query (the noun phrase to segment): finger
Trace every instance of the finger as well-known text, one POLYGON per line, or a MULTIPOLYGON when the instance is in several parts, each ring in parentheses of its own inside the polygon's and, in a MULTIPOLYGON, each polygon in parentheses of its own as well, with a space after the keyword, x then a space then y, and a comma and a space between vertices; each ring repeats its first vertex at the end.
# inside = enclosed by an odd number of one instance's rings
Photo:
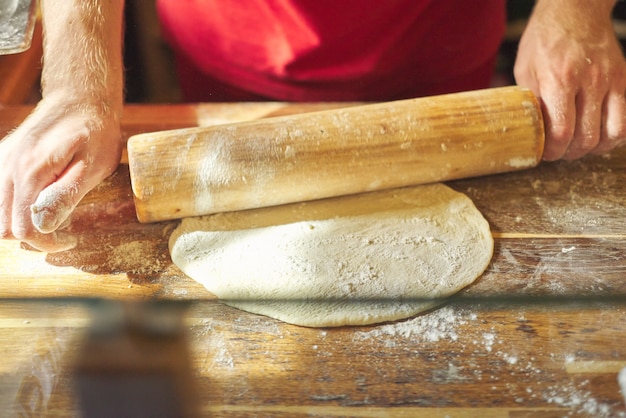
POLYGON ((555 85, 554 87, 543 91, 541 95, 542 110, 546 134, 546 138, 543 159, 549 161, 560 159, 564 155, 568 148, 575 131, 576 118, 575 94, 571 89, 565 88, 561 89, 555 85))
POLYGON ((58 229, 60 225, 68 219, 72 212, 75 206, 72 196, 71 190, 67 190, 60 183, 55 182, 40 192, 34 204, 30 205, 31 215, 31 219, 34 227, 41 233, 50 233, 58 229))
POLYGON ((53 232, 48 234, 44 234, 36 230, 33 225, 31 219, 30 203, 38 194, 38 189, 36 185, 25 183, 14 189, 20 191, 20 193, 14 193, 11 218, 11 229, 13 238, 22 241, 39 250, 47 252, 56 252, 68 250, 75 247, 77 243, 76 237, 64 232, 53 232))
POLYGON ((68 233, 57 231, 47 234, 43 234, 37 231, 27 222, 22 222, 20 215, 27 211, 14 211, 12 219, 12 228, 5 238, 13 238, 27 243, 31 246, 39 250, 52 253, 53 252, 65 251, 74 248, 77 244, 77 238, 68 233))
MULTIPOLYGON (((14 195, 13 177, 4 158, 0 161, 0 165, 2 165, 3 169, 0 175, 3 181, 0 187, 0 239, 14 239, 12 232, 12 210, 14 195)), ((0 143, 3 147, 0 147, 0 151, 3 155, 7 155, 8 152, 5 146, 8 142, 11 135, 8 135, 0 140, 0 143)))
POLYGON ((22 240, 37 250, 49 253, 52 253, 71 250, 77 246, 78 241, 76 237, 68 233, 57 231, 47 234, 34 233, 31 239, 22 240))
POLYGON ((603 115, 603 123, 601 128, 600 141, 596 148, 591 152, 594 154, 603 154, 608 152, 614 148, 626 142, 626 99, 623 93, 613 91, 608 94, 604 104, 603 115))
POLYGON ((55 231, 60 227, 68 222, 71 214, 82 198, 90 189, 90 184, 86 181, 85 165, 82 160, 70 165, 64 173, 53 183, 40 192, 34 204, 30 206, 32 223, 39 232, 48 233, 55 231))
POLYGON ((602 115, 602 101, 598 97, 604 97, 604 92, 599 93, 582 90, 576 99, 576 125, 574 134, 568 148, 562 158, 568 160, 573 160, 581 157, 593 150, 598 144, 600 140, 600 131, 602 115))
POLYGON ((13 239, 14 237, 12 233, 12 224, 11 219, 13 195, 13 188, 8 188, 0 189, 0 239, 13 239))

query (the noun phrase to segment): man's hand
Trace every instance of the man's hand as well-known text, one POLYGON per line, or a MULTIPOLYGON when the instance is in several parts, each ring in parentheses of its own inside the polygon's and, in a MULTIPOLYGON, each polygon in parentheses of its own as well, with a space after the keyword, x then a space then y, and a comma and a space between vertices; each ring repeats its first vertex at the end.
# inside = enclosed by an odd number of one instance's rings
POLYGON ((58 229, 67 221, 75 207, 85 194, 114 171, 119 163, 122 149, 122 142, 117 117, 106 113, 101 107, 68 103, 61 98, 49 97, 42 100, 26 121, 0 143, 0 238, 21 240, 42 251, 51 252, 67 250, 77 245, 75 238, 58 229))
POLYGON ((77 240, 62 231, 62 227, 82 197, 115 169, 119 163, 122 146, 119 122, 121 116, 123 99, 122 34, 123 0, 42 0, 41 5, 44 30, 44 50, 42 76, 42 99, 33 112, 20 126, 0 143, 0 238, 23 240, 38 249, 49 252, 66 250, 75 246, 77 240))
POLYGON ((626 141, 626 62, 612 26, 611 15, 615 0, 539 0, 536 5, 527 27, 520 41, 514 72, 517 84, 530 88, 541 100, 546 130, 545 160, 576 159, 589 153, 598 154, 606 153, 626 141))

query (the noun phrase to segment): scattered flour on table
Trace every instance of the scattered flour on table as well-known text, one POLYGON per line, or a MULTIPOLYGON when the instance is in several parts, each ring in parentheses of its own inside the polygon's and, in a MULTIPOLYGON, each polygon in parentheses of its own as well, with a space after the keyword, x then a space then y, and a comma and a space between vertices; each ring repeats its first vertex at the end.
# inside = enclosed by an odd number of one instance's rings
POLYGON ((612 405, 599 401, 593 397, 592 393, 583 388, 590 382, 586 381, 576 386, 572 384, 566 385, 555 385, 545 390, 543 396, 544 400, 551 404, 561 407, 569 408, 573 412, 591 417, 598 418, 626 417, 623 412, 616 414, 612 405))
POLYGON ((494 333, 488 332, 489 333, 485 333, 482 335, 484 342, 485 349, 489 352, 491 352, 493 346, 496 341, 496 336, 494 333))
MULTIPOLYGON (((457 327, 477 318, 476 314, 463 310, 456 309, 450 306, 446 306, 432 312, 407 320, 379 326, 367 331, 361 331, 355 332, 354 339, 359 340, 373 339, 378 340, 382 338, 399 336, 416 341, 431 342, 437 342, 442 340, 457 341, 459 337, 457 331, 457 327)), ((392 339, 385 340, 389 346, 394 344, 392 339)))
POLYGON ((156 244, 154 242, 137 240, 121 244, 115 247, 109 254, 106 261, 106 265, 113 271, 135 274, 153 274, 161 271, 168 261, 165 256, 152 257, 158 253, 155 248, 156 244))
MULTIPOLYGON (((540 399, 557 407, 570 409, 563 412, 563 416, 581 416, 599 418, 610 418, 617 417, 626 418, 626 413, 614 410, 621 405, 616 405, 596 399, 591 387, 598 384, 589 380, 579 381, 569 380, 560 382, 558 377, 548 370, 537 367, 534 357, 524 358, 508 355, 498 350, 496 355, 502 358, 511 365, 511 374, 527 376, 545 374, 544 380, 551 380, 556 383, 540 390, 530 386, 526 387, 526 397, 517 398, 516 402, 523 404, 529 399, 540 399)), ((575 361, 575 355, 565 355, 563 364, 569 364, 575 361)), ((622 377, 626 385, 626 371, 622 377)), ((558 356, 553 354, 554 361, 558 361, 558 356)))

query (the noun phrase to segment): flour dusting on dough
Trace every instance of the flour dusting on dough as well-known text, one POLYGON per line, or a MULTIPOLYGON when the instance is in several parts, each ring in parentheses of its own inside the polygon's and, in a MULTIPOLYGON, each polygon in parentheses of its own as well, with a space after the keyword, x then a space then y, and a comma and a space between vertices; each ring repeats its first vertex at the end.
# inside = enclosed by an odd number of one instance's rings
POLYGON ((468 198, 441 184, 437 184, 274 207, 185 219, 170 237, 170 251, 175 264, 226 303, 245 310, 274 317, 290 323, 308 326, 362 325, 409 317, 440 303, 429 299, 449 296, 473 282, 484 270, 492 257, 493 243, 488 224, 468 198))

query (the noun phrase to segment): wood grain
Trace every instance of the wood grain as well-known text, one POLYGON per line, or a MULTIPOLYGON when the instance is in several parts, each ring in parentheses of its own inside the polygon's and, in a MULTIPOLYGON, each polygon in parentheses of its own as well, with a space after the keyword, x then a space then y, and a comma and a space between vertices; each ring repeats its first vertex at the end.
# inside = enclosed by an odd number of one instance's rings
MULTIPOLYGON (((626 364, 626 307, 621 298, 625 294, 626 216, 626 150, 619 150, 606 157, 588 157, 576 162, 543 163, 534 170, 451 182, 450 186, 469 195, 491 224, 496 243, 494 257, 485 274, 457 300, 427 314, 399 322, 366 327, 319 329, 297 327, 223 306, 201 286, 184 276, 170 261, 166 242, 176 220, 146 225, 136 220, 126 163, 84 199, 74 216, 71 231, 79 237, 78 249, 60 254, 42 254, 11 241, 0 241, 0 297, 5 298, 0 307, 0 405, 8 416, 78 416, 71 365, 81 354, 81 344, 94 317, 90 302, 95 297, 126 301, 166 300, 191 301, 184 320, 202 414, 221 417, 389 416, 460 417, 618 417, 626 414, 616 375, 626 364)), ((310 109, 305 105, 270 104, 127 107, 124 122, 124 134, 198 125, 215 111, 216 118, 241 120, 248 111, 253 117, 310 109)), ((7 132, 28 114, 29 107, 7 107, 0 114, 0 128, 7 132)))
POLYGON ((237 123, 224 126, 204 127, 142 134, 131 137, 128 143, 130 171, 138 217, 141 222, 152 222, 277 205, 489 174, 514 171, 535 166, 541 159, 544 138, 543 123, 539 103, 529 90, 514 86, 373 104, 237 123))

